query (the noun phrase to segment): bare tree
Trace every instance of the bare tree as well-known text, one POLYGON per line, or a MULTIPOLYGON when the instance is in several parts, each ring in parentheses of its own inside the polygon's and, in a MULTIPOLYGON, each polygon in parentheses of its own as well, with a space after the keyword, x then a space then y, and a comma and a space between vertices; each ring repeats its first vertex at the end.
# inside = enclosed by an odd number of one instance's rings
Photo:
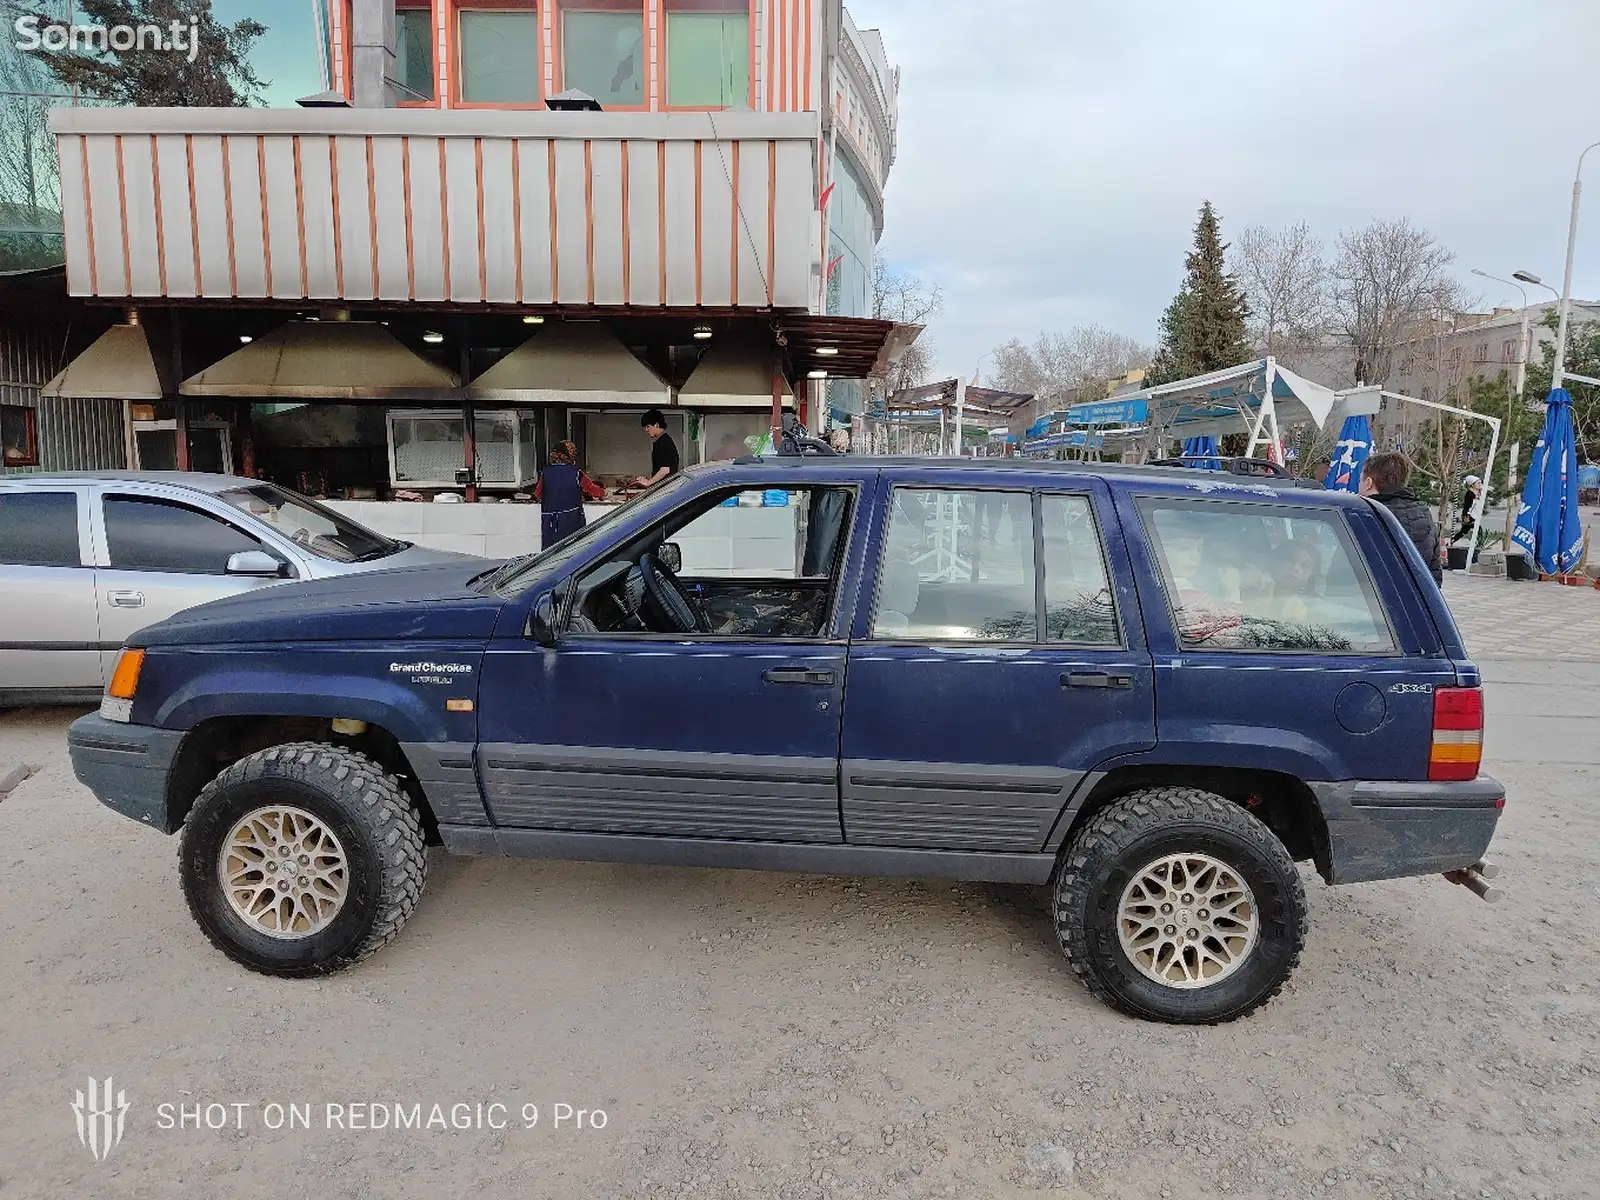
POLYGON ((1328 315, 1328 273, 1321 242, 1312 233, 1308 222, 1302 221, 1275 231, 1259 224, 1245 229, 1231 248, 1231 268, 1245 291, 1250 310, 1249 332, 1258 349, 1266 355, 1291 358, 1318 343, 1326 331, 1328 315))
MULTIPOLYGON (((895 270, 881 253, 875 255, 873 266, 873 317, 902 323, 926 326, 939 316, 944 305, 939 285, 914 273, 895 270)), ((925 330, 891 368, 885 384, 888 395, 903 388, 918 386, 926 382, 933 369, 936 348, 925 330)))
POLYGON ((1455 256, 1429 233, 1403 218, 1392 221, 1374 221, 1363 229, 1341 233, 1332 270, 1331 299, 1335 328, 1348 340, 1355 359, 1355 375, 1358 382, 1387 383, 1395 347, 1408 338, 1419 322, 1438 306, 1451 311, 1464 307, 1461 288, 1446 274, 1455 256))
POLYGON ((59 258, 59 246, 48 249, 38 244, 47 238, 59 242, 60 183, 55 144, 47 125, 49 107, 62 103, 63 89, 43 66, 9 43, 0 46, 0 238, 5 244, 5 266, 34 265, 27 260, 40 254, 59 258))
POLYGON ((1030 346, 1015 338, 993 350, 994 374, 999 385, 1008 390, 1033 393, 1037 397, 1035 407, 1040 413, 1069 400, 1103 395, 1106 381, 1134 369, 1148 366, 1154 354, 1153 349, 1128 336, 1092 324, 1053 334, 1041 333, 1030 346))

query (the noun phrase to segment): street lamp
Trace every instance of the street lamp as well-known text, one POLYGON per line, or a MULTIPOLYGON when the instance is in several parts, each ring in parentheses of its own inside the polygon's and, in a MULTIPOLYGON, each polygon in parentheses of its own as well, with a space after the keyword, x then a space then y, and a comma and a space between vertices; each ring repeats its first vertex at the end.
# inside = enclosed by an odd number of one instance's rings
MULTIPOLYGON (((958 393, 955 420, 955 456, 960 457, 964 451, 964 402, 966 387, 962 386, 958 393)), ((978 386, 982 360, 994 354, 994 349, 980 353, 975 363, 975 367, 971 386, 978 386)))
POLYGON ((1581 193, 1581 175, 1584 159, 1589 151, 1600 146, 1600 141, 1586 146, 1580 155, 1574 180, 1563 286, 1560 302, 1559 319, 1554 367, 1552 379, 1552 389, 1561 388, 1564 378, 1564 365, 1576 237, 1581 193))

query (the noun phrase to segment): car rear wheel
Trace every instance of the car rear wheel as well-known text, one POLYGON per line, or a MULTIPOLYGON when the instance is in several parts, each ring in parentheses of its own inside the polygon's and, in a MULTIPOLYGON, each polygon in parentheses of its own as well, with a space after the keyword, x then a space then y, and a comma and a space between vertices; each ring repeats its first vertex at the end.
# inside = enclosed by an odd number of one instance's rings
POLYGON ((359 962, 396 937, 418 901, 425 881, 426 861, 420 817, 398 781, 365 755, 347 748, 318 743, 293 743, 265 749, 229 766, 202 791, 186 821, 180 846, 180 878, 191 913, 212 942, 227 956, 256 971, 285 977, 325 974, 359 962))
POLYGON ((1219 796, 1196 789, 1173 787, 1132 792, 1094 815, 1072 838, 1058 866, 1054 883, 1053 913, 1057 936, 1076 973, 1094 995, 1115 1008, 1138 1017, 1174 1023, 1218 1023, 1244 1016, 1277 994, 1296 965, 1305 937, 1306 905, 1300 876, 1291 857, 1270 829, 1244 809, 1219 796))

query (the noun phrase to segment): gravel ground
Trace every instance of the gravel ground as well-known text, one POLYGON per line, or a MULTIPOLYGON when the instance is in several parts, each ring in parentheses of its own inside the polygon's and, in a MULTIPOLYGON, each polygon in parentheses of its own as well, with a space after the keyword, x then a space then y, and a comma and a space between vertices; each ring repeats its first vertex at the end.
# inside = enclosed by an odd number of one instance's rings
POLYGON ((274 1197, 894 1197, 1065 1194, 1092 1197, 1593 1197, 1600 1194, 1600 892, 1594 868, 1600 662, 1534 663, 1488 658, 1491 766, 1511 795, 1493 850, 1509 899, 1494 907, 1436 877, 1330 890, 1308 873, 1312 933, 1298 973, 1277 1000, 1244 1022, 1209 1030, 1131 1022, 1099 1006, 1074 982, 1032 893, 983 886, 433 857, 426 898, 400 940, 363 967, 327 980, 282 983, 242 971, 211 950, 186 913, 175 879, 175 844, 108 812, 72 779, 62 734, 73 713, 38 709, 0 714, 0 761, 43 764, 0 805, 0 1196, 274 1197), (124 1140, 100 1163, 77 1141, 72 1092, 110 1073, 130 1101, 124 1140), (416 1104, 470 1129, 355 1129, 416 1104), (202 1128, 181 1128, 181 1110, 197 1106, 202 1128))

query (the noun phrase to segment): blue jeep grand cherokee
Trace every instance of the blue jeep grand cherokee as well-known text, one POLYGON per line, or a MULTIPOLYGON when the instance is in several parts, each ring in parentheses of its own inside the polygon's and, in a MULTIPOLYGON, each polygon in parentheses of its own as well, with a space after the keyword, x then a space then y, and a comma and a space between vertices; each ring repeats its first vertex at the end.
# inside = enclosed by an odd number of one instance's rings
POLYGON ((396 936, 423 891, 426 842, 464 853, 1049 884, 1057 937, 1080 978, 1102 1000, 1144 1018, 1210 1023, 1245 1015, 1280 989, 1302 949, 1307 911, 1296 860, 1309 860, 1330 884, 1477 868, 1504 804, 1502 786, 1480 773, 1481 679, 1423 562, 1388 511, 1361 498, 1224 472, 1013 461, 777 457, 692 468, 541 554, 495 567, 445 565, 282 586, 191 609, 130 639, 98 715, 78 720, 69 735, 76 774, 111 808, 181 838, 180 881, 195 919, 223 953, 259 972, 302 977, 352 965, 396 936))

